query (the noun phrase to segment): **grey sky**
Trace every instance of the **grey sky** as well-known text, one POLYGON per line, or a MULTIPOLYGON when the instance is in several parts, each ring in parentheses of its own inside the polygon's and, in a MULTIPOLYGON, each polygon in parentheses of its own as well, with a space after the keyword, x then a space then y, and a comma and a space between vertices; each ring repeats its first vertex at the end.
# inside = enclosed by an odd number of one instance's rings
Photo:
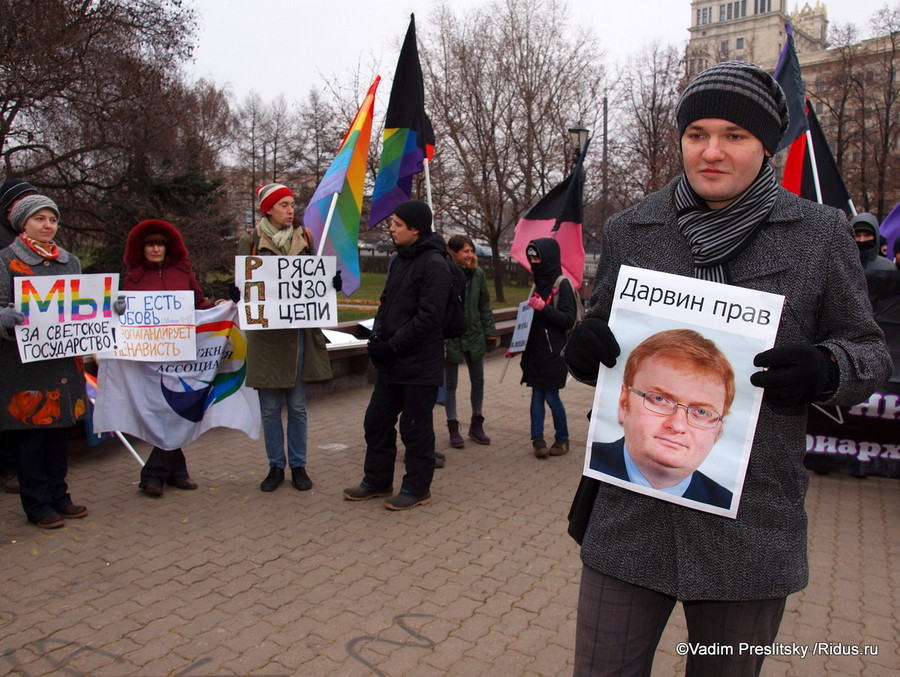
MULTIPOLYGON (((305 99, 311 87, 324 87, 324 77, 348 78, 358 62, 380 61, 383 80, 379 98, 387 95, 402 37, 407 28, 409 12, 415 12, 420 37, 425 30, 436 0, 195 0, 201 26, 194 64, 187 71, 194 76, 211 78, 219 85, 228 85, 238 100, 254 89, 266 100, 283 94, 289 103, 305 99)), ((687 40, 691 9, 690 0, 568 0, 572 25, 589 27, 596 33, 611 65, 653 41, 680 45, 687 40)), ((826 0, 830 23, 855 23, 864 31, 871 16, 886 0, 826 0)), ((456 11, 484 4, 489 0, 448 0, 456 11)), ((807 0, 813 6, 820 0, 807 0)))

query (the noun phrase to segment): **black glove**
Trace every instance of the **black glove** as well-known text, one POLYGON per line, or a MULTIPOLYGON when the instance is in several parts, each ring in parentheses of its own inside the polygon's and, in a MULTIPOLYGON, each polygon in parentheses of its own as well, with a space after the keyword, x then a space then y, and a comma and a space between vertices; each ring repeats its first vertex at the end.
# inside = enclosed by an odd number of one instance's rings
POLYGON ((383 364, 389 362, 394 358, 394 354, 387 340, 380 336, 375 336, 368 342, 367 349, 370 357, 373 363, 378 364, 383 364))
POLYGON ((616 363, 616 359, 620 354, 620 348, 614 336, 606 323, 596 318, 587 318, 576 326, 567 343, 564 350, 565 361, 574 378, 585 383, 595 384, 600 362, 611 369, 616 363))
POLYGON ((338 270, 332 279, 333 288, 338 292, 342 291, 343 282, 342 281, 341 272, 342 271, 338 270))
POLYGON ((818 399, 824 392, 833 391, 837 384, 839 371, 836 363, 825 349, 810 345, 797 344, 776 347, 758 354, 754 357, 754 365, 767 369, 751 374, 750 381, 754 386, 765 388, 764 398, 772 404, 783 406, 796 406, 810 403, 818 399))
POLYGON ((228 289, 228 298, 235 303, 238 303, 241 299, 241 294, 240 290, 237 286, 233 284, 229 284, 228 289))
POLYGON ((127 308, 127 299, 123 296, 118 296, 116 300, 113 304, 113 309, 116 315, 120 316, 126 312, 127 308))

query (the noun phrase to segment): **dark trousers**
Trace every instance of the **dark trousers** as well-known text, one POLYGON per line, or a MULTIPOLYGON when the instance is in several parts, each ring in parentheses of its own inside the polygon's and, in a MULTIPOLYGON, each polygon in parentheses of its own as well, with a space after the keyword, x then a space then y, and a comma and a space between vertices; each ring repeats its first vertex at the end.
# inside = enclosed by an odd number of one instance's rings
MULTIPOLYGON (((610 577, 585 566, 582 572, 576 629, 575 676, 650 677, 655 650, 676 602, 675 598, 610 577)), ((777 635, 785 605, 785 598, 731 602, 715 601, 682 601, 688 629, 688 641, 691 646, 716 648, 721 655, 687 655, 686 677, 751 677, 759 675, 764 656, 738 651, 741 642, 760 647, 771 645, 777 635)))
POLYGON ((16 475, 16 466, 13 454, 8 437, 8 433, 4 431, 0 431, 0 476, 16 475))
POLYGON ((429 491, 434 471, 434 455, 435 439, 433 427, 433 409, 436 402, 438 386, 425 386, 381 383, 377 379, 364 419, 365 440, 367 445, 363 481, 366 485, 380 489, 393 487, 394 470, 397 453, 397 423, 399 415, 399 433, 405 448, 405 471, 401 491, 419 496, 429 491))
POLYGON ((15 458, 20 490, 20 498, 28 521, 35 522, 60 509, 65 508, 73 504, 66 485, 67 467, 67 450, 68 428, 35 428, 33 429, 7 431, 7 440, 15 458))
POLYGON ((166 451, 155 446, 140 473, 140 486, 144 487, 148 481, 163 485, 167 482, 172 482, 189 479, 189 474, 187 469, 185 457, 181 448, 166 451))

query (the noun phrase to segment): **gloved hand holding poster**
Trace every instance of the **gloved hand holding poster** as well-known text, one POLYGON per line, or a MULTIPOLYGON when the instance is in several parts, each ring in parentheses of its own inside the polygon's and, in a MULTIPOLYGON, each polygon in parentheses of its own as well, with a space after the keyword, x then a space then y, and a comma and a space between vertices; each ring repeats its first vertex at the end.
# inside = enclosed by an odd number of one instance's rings
POLYGON ((619 273, 609 324, 623 354, 612 369, 600 366, 584 463, 584 474, 629 490, 696 509, 732 518, 736 517, 763 392, 749 383, 755 355, 774 346, 784 296, 622 265, 619 273))

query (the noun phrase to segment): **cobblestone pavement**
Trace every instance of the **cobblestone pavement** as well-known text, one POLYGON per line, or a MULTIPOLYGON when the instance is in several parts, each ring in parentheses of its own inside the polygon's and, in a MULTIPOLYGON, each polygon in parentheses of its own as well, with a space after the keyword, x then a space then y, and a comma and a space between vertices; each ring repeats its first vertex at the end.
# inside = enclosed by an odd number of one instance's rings
MULTIPOLYGON (((341 490, 361 480, 363 455, 362 420, 370 388, 324 396, 310 402, 309 469, 315 489, 301 494, 287 484, 271 495, 257 489, 267 470, 262 443, 228 430, 211 431, 185 449, 199 491, 168 490, 160 500, 141 495, 137 487, 138 465, 116 440, 92 448, 73 441, 69 479, 73 498, 90 506, 90 516, 47 533, 26 524, 16 495, 0 494, 0 675, 378 675, 543 675, 571 675, 579 565, 577 548, 565 533, 565 515, 579 478, 592 390, 574 382, 564 390, 574 453, 540 461, 531 457, 528 430, 529 389, 519 385, 517 364, 500 384, 503 358, 487 360, 486 427, 492 445, 447 449, 442 407, 434 411, 439 449, 448 453, 447 468, 436 470, 432 504, 404 512, 387 511, 378 500, 353 503, 341 499, 341 490)), ((808 589, 790 598, 776 649, 794 646, 829 650, 803 658, 779 655, 767 660, 763 675, 896 675, 900 573, 896 519, 900 511, 896 480, 813 475, 809 498, 812 579, 808 589), (842 655, 869 645, 878 655, 842 655)), ((658 649, 653 676, 669 676, 684 671, 676 646, 686 639, 682 612, 677 607, 658 649)), ((459 392, 460 412, 469 413, 465 377, 459 392)), ((149 445, 135 445, 145 458, 149 445)))

